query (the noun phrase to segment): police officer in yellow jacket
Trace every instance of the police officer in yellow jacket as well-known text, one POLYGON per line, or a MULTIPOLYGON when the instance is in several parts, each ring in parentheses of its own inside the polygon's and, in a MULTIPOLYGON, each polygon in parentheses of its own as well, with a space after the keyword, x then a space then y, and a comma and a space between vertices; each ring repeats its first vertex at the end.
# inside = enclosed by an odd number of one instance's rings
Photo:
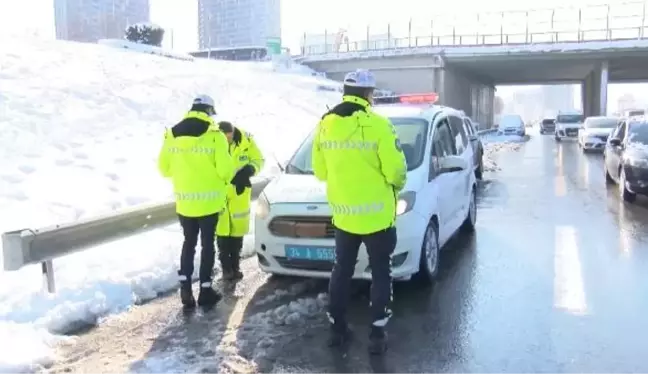
POLYGON ((386 338, 385 327, 391 315, 389 307, 392 293, 391 258, 397 241, 395 225, 397 194, 405 186, 407 166, 394 127, 388 119, 373 112, 371 106, 375 82, 373 74, 365 69, 346 74, 343 101, 324 115, 316 130, 312 152, 312 166, 316 177, 327 184, 327 196, 335 228, 336 258, 329 285, 329 305, 328 316, 331 323, 331 336, 328 345, 339 346, 347 342, 351 335, 345 317, 349 296, 349 291, 360 245, 364 243, 368 253, 372 275, 371 300, 372 322, 369 336, 370 340, 369 351, 374 354, 381 354, 386 348, 386 338))
POLYGON ((227 139, 215 124, 211 116, 215 114, 213 99, 205 94, 194 99, 191 109, 182 121, 166 131, 163 145, 159 155, 158 167, 162 175, 172 180, 175 196, 177 212, 184 236, 181 257, 179 275, 181 286, 181 301, 185 308, 194 308, 196 303, 192 293, 191 282, 194 269, 194 259, 198 236, 202 247, 199 275, 200 281, 200 291, 197 304, 203 307, 212 307, 221 299, 221 295, 212 288, 212 272, 215 254, 214 239, 219 213, 225 208, 227 187, 234 173, 232 158, 228 151, 227 139))
POLYGON ((249 231, 251 192, 251 177, 259 173, 264 163, 263 155, 250 133, 242 131, 226 121, 220 121, 219 126, 220 130, 225 134, 229 142, 229 150, 234 164, 235 174, 227 191, 227 201, 226 208, 220 217, 217 227, 217 243, 219 251, 219 257, 223 271, 223 279, 228 280, 240 280, 244 276, 240 270, 240 259, 244 235, 249 231))

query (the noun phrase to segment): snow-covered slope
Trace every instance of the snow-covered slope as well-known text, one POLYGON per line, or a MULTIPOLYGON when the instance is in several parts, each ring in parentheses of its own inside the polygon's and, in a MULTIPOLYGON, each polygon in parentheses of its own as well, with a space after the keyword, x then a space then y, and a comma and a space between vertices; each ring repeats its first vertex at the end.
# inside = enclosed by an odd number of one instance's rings
MULTIPOLYGON (((285 160, 326 109, 340 94, 317 92, 319 81, 297 74, 280 74, 243 64, 207 60, 181 61, 97 45, 4 38, 0 36, 0 223, 0 231, 59 223, 130 205, 167 199, 171 192, 169 183, 157 175, 155 161, 165 127, 176 123, 188 108, 192 96, 205 92, 216 99, 220 118, 230 120, 244 129, 252 131, 267 157, 268 166, 273 166, 272 153, 285 160)), ((175 286, 175 272, 181 237, 174 226, 164 230, 158 230, 55 261, 58 293, 52 296, 42 294, 40 271, 35 266, 11 273, 0 272, 0 372, 32 369, 52 359, 49 344, 61 338, 49 332, 63 332, 76 323, 94 323, 98 316, 123 309, 175 286)))

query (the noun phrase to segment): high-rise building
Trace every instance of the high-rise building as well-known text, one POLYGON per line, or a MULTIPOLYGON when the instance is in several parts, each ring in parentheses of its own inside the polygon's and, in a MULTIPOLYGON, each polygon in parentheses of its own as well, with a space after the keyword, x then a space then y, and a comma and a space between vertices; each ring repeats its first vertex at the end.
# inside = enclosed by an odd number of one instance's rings
POLYGON ((198 0, 199 49, 261 46, 265 46, 268 38, 281 38, 281 17, 280 0, 198 0))
POLYGON ((149 0, 54 0, 54 8, 56 35, 57 39, 85 42, 94 42, 106 38, 123 38, 126 27, 131 24, 139 22, 148 22, 150 18, 150 11, 149 0))

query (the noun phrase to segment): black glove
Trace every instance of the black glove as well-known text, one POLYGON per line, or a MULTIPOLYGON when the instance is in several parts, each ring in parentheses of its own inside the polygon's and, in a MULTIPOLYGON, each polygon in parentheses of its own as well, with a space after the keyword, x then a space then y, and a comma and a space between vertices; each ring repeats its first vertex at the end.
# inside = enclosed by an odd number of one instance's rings
POLYGON ((254 167, 248 164, 239 170, 234 177, 231 182, 236 188, 237 195, 241 195, 244 191, 246 187, 252 187, 250 179, 255 173, 254 167))

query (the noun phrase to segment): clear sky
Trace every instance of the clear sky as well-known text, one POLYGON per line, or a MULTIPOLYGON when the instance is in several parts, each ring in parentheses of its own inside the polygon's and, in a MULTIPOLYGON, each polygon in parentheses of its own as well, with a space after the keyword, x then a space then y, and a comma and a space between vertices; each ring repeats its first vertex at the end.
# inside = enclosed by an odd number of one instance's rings
MULTIPOLYGON (((409 18, 413 19, 415 34, 417 29, 426 34, 433 14, 445 14, 447 23, 462 24, 466 30, 466 24, 471 22, 469 13, 508 10, 521 10, 541 8, 551 8, 564 5, 566 1, 556 0, 530 1, 526 0, 455 0, 442 2, 425 0, 282 0, 282 37, 285 47, 298 48, 303 32, 314 33, 324 33, 325 28, 334 33, 341 27, 348 29, 351 40, 366 35, 366 26, 371 25, 372 33, 386 33, 387 23, 392 23, 392 33, 405 32, 409 18), (465 16, 453 17, 461 14, 465 16)), ((151 0, 151 20, 172 31, 174 48, 181 50, 191 50, 197 47, 197 0, 151 0)), ((0 32, 6 33, 10 29, 28 30, 32 33, 53 38, 53 0, 0 0, 0 32)), ((524 23, 524 14, 520 13, 507 19, 507 24, 511 27, 524 23)), ((569 4, 573 6, 596 3, 601 4, 605 0, 570 0, 569 4)), ((171 33, 169 30, 165 43, 168 48, 171 43, 171 33)))

